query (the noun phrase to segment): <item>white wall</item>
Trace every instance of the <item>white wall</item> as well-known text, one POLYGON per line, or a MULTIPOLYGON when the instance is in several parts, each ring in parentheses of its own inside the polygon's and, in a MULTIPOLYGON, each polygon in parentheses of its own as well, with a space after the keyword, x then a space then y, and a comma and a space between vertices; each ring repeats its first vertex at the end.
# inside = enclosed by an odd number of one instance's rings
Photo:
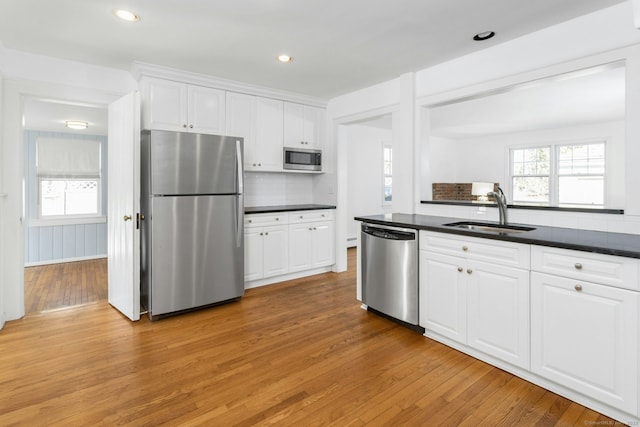
MULTIPOLYGON (((488 182, 500 170, 500 176, 495 181, 504 182, 508 177, 504 165, 506 140, 497 140, 490 144, 495 156, 487 156, 484 148, 477 143, 460 144, 452 153, 445 150, 444 142, 429 138, 429 112, 426 106, 478 94, 495 89, 622 59, 626 61, 626 113, 628 118, 638 117, 640 110, 640 32, 633 27, 630 2, 626 2, 525 36, 430 68, 416 73, 416 103, 418 111, 416 146, 421 162, 419 184, 415 195, 416 213, 472 218, 479 215, 492 220, 498 218, 496 208, 480 212, 474 208, 446 207, 420 204, 419 200, 431 198, 431 182, 442 181, 439 176, 451 178, 451 171, 443 171, 442 163, 459 162, 453 181, 467 181, 488 175, 488 182), (487 160, 478 163, 479 157, 487 160)), ((560 226, 640 234, 640 190, 637 185, 640 180, 640 168, 635 167, 640 160, 640 145, 627 142, 640 139, 640 122, 630 119, 625 122, 623 130, 604 131, 595 125, 590 129, 593 137, 609 133, 616 145, 624 145, 624 152, 617 151, 611 155, 615 168, 611 171, 614 175, 608 186, 611 208, 625 208, 625 215, 612 215, 512 210, 509 220, 542 225, 560 226), (620 136, 624 134, 625 144, 620 136)), ((552 138, 568 138, 568 134, 546 135, 541 131, 538 136, 552 138)), ((520 134, 519 141, 524 142, 528 139, 520 134)))
POLYGON ((384 143, 391 144, 393 131, 370 126, 353 124, 346 126, 348 134, 347 153, 348 164, 347 179, 347 196, 348 200, 347 215, 347 246, 355 246, 355 240, 359 232, 359 223, 352 219, 356 216, 372 215, 391 210, 391 206, 383 206, 383 153, 382 149, 384 143))

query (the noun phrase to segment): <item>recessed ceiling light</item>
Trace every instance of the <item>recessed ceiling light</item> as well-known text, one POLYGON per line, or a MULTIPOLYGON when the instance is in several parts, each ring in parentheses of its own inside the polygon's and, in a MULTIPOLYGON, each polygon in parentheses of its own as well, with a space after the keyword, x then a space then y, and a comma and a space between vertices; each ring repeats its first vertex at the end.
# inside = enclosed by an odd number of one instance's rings
POLYGON ((65 124, 67 128, 78 130, 83 130, 88 128, 88 123, 86 122, 81 121, 69 120, 70 121, 65 121, 65 124))
POLYGON ((123 20, 131 22, 138 22, 140 19, 140 17, 132 12, 127 10, 119 9, 115 9, 113 12, 117 17, 123 20))
POLYGON ((495 32, 493 31, 485 31, 477 34, 473 37, 473 40, 478 41, 482 41, 487 40, 495 36, 495 32))
POLYGON ((284 54, 280 54, 282 55, 278 55, 277 59, 281 62, 286 63, 293 61, 293 58, 288 55, 284 54))

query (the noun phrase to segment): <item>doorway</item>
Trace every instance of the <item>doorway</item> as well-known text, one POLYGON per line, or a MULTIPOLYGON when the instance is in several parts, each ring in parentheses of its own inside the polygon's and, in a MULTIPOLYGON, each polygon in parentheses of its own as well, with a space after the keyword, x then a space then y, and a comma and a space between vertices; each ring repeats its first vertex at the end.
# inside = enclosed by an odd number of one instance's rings
POLYGON ((382 115, 345 124, 344 128, 347 144, 347 219, 347 247, 355 247, 359 232, 359 223, 352 218, 356 217, 391 212, 393 199, 392 143, 393 139, 392 122, 392 113, 382 115))
POLYGON ((105 105, 95 105, 57 100, 26 97, 23 106, 24 142, 24 291, 25 315, 57 310, 107 299, 107 226, 106 222, 107 204, 107 111, 105 105))

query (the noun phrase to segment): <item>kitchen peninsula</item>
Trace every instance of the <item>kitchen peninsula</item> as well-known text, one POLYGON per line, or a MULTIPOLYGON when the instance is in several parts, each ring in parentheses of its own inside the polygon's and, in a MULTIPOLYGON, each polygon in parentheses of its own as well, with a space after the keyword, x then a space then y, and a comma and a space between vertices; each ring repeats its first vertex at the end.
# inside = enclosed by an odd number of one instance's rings
POLYGON ((638 402, 640 286, 640 238, 635 235, 532 225, 512 224, 513 230, 501 228, 499 224, 488 222, 473 227, 458 218, 395 213, 354 218, 364 223, 419 230, 419 324, 426 329, 424 335, 626 423, 640 421, 638 402))

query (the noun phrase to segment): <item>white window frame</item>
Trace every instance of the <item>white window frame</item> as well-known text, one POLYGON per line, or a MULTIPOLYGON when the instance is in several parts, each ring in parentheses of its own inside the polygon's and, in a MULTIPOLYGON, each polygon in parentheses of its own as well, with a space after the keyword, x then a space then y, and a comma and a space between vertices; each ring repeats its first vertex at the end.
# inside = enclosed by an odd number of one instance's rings
POLYGON ((382 142, 382 149, 382 183, 381 182, 382 189, 382 206, 391 206, 393 202, 393 149, 392 144, 387 142, 382 142), (385 159, 384 155, 386 149, 391 149, 391 174, 386 174, 384 169, 385 163, 385 159), (385 198, 385 178, 389 177, 392 179, 391 192, 391 200, 387 201, 385 198))
MULTIPOLYGON (((102 177, 90 177, 86 178, 80 177, 66 177, 48 176, 45 175, 36 177, 37 193, 38 222, 41 223, 52 221, 60 222, 62 220, 93 219, 102 218, 102 177), (43 215, 42 210, 42 181, 89 181, 94 179, 97 183, 97 204, 96 213, 84 214, 43 215)), ((74 220, 73 223, 77 223, 74 220)))
MULTIPOLYGON (((548 204, 540 203, 527 203, 527 205, 536 206, 541 206, 562 207, 559 202, 559 153, 560 147, 567 146, 604 144, 604 175, 594 174, 580 176, 603 176, 603 205, 581 204, 572 204, 571 207, 583 207, 587 208, 592 207, 606 208, 607 202, 607 174, 610 169, 609 142, 606 138, 598 138, 596 139, 585 139, 569 141, 548 142, 542 143, 513 146, 508 147, 507 152, 507 157, 509 160, 509 172, 508 176, 509 194, 509 199, 514 201, 513 194, 513 182, 514 174, 513 151, 517 150, 550 147, 549 193, 549 200, 548 204)), ((565 176, 577 176, 579 175, 562 175, 565 176)))

